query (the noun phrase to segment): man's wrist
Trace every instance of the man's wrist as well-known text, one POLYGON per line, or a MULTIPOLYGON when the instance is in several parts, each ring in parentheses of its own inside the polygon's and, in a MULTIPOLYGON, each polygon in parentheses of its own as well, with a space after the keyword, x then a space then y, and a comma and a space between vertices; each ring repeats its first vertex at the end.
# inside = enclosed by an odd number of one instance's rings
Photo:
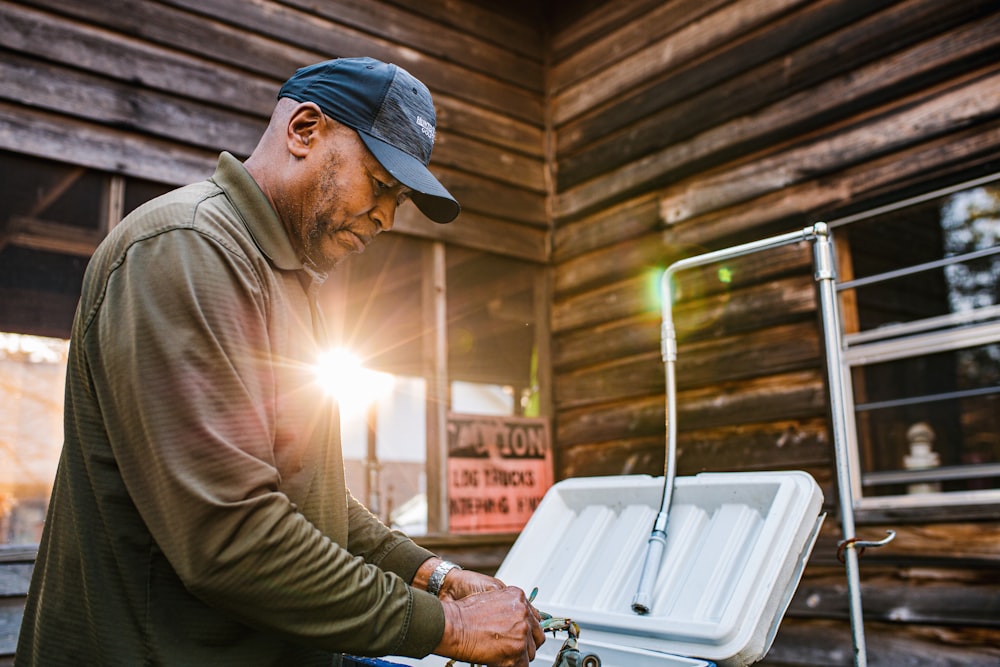
POLYGON ((458 565, 446 560, 442 560, 432 572, 428 580, 426 591, 436 596, 440 593, 442 586, 447 575, 454 569, 463 569, 458 565))

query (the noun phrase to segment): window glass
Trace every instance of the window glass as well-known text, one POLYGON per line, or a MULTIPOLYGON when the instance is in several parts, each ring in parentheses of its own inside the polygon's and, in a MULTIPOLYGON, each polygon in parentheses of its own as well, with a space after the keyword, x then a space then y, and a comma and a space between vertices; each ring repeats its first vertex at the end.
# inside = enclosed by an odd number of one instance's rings
POLYGON ((841 249, 840 268, 843 312, 864 496, 888 496, 992 490, 1000 488, 1000 184, 989 183, 927 199, 846 225, 835 232, 841 249))
POLYGON ((451 385, 451 393, 452 411, 467 414, 478 414, 504 416, 510 416, 515 414, 515 400, 513 387, 487 384, 453 381, 451 385))
POLYGON ((510 408, 509 414, 530 414, 533 395, 537 393, 537 380, 535 376, 535 286, 539 278, 539 267, 527 262, 462 248, 449 248, 447 261, 449 370, 452 392, 452 409, 458 413, 467 407, 471 413, 486 410, 485 414, 500 414, 498 405, 490 407, 484 401, 487 394, 510 408))
POLYGON ((402 235, 381 235, 361 254, 350 257, 332 273, 324 288, 324 309, 330 335, 331 348, 350 352, 364 370, 377 373, 382 379, 382 388, 372 393, 360 391, 357 382, 345 388, 349 396, 340 401, 342 438, 348 486, 354 496, 387 523, 417 535, 426 532, 426 385, 423 375, 423 335, 422 281, 426 243, 402 235))
POLYGON ((0 544, 33 544, 39 541, 45 514, 62 443, 62 415, 68 341, 64 340, 0 332, 0 544))
POLYGON ((138 179, 127 178, 124 192, 123 211, 122 215, 123 217, 142 204, 173 189, 173 186, 138 179))

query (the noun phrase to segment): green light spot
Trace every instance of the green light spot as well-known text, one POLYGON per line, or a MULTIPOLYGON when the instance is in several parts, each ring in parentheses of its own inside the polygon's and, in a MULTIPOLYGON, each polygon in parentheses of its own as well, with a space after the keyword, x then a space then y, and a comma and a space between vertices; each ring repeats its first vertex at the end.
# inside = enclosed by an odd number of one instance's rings
POLYGON ((732 282, 732 271, 725 267, 723 267, 718 270, 718 278, 720 282, 728 284, 732 282))

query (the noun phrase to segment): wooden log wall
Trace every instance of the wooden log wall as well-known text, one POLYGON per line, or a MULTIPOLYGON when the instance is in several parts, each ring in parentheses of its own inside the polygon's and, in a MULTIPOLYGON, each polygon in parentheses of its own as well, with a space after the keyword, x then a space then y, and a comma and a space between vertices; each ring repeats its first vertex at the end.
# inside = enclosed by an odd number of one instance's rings
POLYGON ((62 161, 173 185, 197 181, 211 174, 219 150, 226 149, 241 157, 250 153, 271 112, 278 87, 296 68, 330 57, 368 55, 399 64, 426 83, 435 98, 440 123, 431 168, 465 207, 456 225, 436 226, 407 205, 397 215, 397 231, 542 262, 547 258, 546 182, 543 134, 543 45, 539 23, 510 17, 470 3, 457 12, 449 1, 352 3, 275 0, 248 3, 237 0, 103 0, 94 3, 71 0, 1 0, 0 9, 0 149, 62 161))
MULTIPOLYGON (((627 0, 598 6, 552 34, 548 91, 556 176, 553 202, 553 368, 558 477, 632 473, 662 474, 664 462, 664 382, 660 348, 658 278, 664 268, 680 258, 794 230, 930 186, 1000 170, 1000 6, 996 2, 932 0, 677 0, 660 3, 627 0)), ((810 247, 788 246, 678 275, 674 316, 679 335, 678 386, 679 474, 732 470, 805 469, 824 487, 829 519, 769 656, 767 665, 853 665, 843 568, 835 559, 838 518, 822 347, 810 247)), ((861 559, 869 660, 878 665, 992 665, 1000 662, 1000 524, 995 509, 984 521, 908 518, 907 524, 859 522, 859 535, 880 539, 888 527, 899 532, 894 543, 861 559)))

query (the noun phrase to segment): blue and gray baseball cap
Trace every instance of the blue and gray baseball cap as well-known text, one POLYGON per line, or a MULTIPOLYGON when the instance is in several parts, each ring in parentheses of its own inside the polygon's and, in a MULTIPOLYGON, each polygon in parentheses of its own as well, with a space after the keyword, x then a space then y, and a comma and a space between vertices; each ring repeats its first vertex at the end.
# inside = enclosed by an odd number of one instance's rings
POLYGON ((278 98, 288 97, 300 102, 314 102, 328 116, 356 130, 363 141, 382 166, 400 182, 412 190, 411 199, 428 218, 439 223, 448 223, 460 213, 460 204, 428 170, 436 129, 436 118, 431 96, 426 86, 400 67, 370 58, 339 58, 318 63, 300 69, 279 89, 278 98))

